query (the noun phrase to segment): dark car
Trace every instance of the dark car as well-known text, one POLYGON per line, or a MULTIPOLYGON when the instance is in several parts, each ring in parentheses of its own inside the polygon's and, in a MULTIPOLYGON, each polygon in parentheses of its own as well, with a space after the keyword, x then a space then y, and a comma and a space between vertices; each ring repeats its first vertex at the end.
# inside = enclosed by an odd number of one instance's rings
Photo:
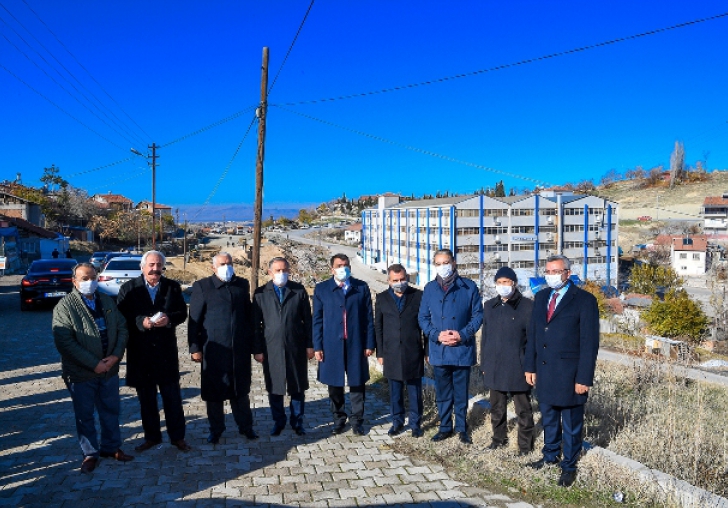
POLYGON ((35 304, 48 301, 54 303, 73 290, 72 275, 72 270, 78 261, 71 259, 54 259, 50 260, 37 260, 32 263, 27 273, 20 282, 20 302, 22 311, 28 310, 35 304))
POLYGON ((101 270, 103 259, 108 255, 113 253, 105 250, 100 252, 94 252, 92 256, 90 257, 89 262, 96 268, 97 272, 101 270))

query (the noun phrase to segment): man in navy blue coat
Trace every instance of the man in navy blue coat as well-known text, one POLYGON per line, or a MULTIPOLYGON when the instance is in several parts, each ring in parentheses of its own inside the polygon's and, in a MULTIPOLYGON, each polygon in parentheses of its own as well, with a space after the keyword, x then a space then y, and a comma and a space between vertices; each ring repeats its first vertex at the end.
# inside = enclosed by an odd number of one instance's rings
POLYGON ((545 276, 550 289, 536 293, 524 363, 526 381, 532 386, 536 386, 544 431, 543 459, 529 464, 538 470, 548 464, 558 464, 563 444, 563 458, 560 462, 562 472, 558 484, 564 487, 570 486, 576 478, 576 465, 582 446, 584 411, 589 389, 592 385, 599 345, 599 312, 596 298, 588 292, 578 288, 569 280, 571 262, 564 256, 558 255, 547 258, 545 276))
POLYGON ((313 340, 315 357, 319 363, 318 380, 328 386, 331 408, 334 419, 333 435, 344 432, 347 416, 344 406, 344 387, 346 379, 350 388, 351 418, 353 432, 357 435, 364 435, 363 422, 365 391, 365 384, 369 377, 368 357, 375 351, 375 339, 371 295, 368 285, 364 282, 351 277, 349 258, 344 254, 336 254, 329 260, 333 277, 316 285, 314 290, 313 311, 313 340))
POLYGON ((468 391, 471 369, 476 362, 476 348, 475 335, 483 322, 483 308, 480 294, 474 282, 458 275, 452 251, 448 249, 440 249, 433 256, 438 277, 426 285, 423 294, 418 316, 420 327, 429 341, 429 363, 433 366, 435 382, 437 405, 440 422, 439 430, 431 440, 436 442, 449 438, 453 433, 453 408, 455 415, 455 429, 462 444, 472 444, 471 439, 467 433, 466 421, 468 401, 468 391))

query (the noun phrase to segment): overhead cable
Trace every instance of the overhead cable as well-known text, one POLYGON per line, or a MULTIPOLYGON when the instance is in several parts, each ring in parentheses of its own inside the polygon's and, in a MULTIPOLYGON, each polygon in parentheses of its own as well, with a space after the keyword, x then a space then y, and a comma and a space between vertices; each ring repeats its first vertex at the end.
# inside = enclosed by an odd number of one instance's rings
POLYGON ((207 126, 197 130, 193 132, 171 141, 160 146, 160 148, 164 148, 194 136, 218 126, 235 119, 248 112, 255 110, 258 105, 254 105, 237 112, 229 116, 215 122, 207 126))
POLYGON ((727 17, 728 11, 711 16, 697 19, 674 25, 592 44, 509 63, 488 68, 429 80, 410 84, 376 90, 367 92, 357 93, 326 98, 276 104, 269 104, 275 106, 292 106, 336 101, 369 96, 405 90, 431 85, 503 70, 578 53, 611 45, 662 33, 694 25, 727 17))
POLYGON ((545 181, 499 170, 479 164, 461 160, 456 158, 391 140, 386 138, 343 126, 329 121, 318 118, 293 110, 276 105, 277 108, 310 120, 371 139, 402 148, 425 155, 489 172, 503 176, 530 182, 539 185, 550 186, 551 184, 545 181))
POLYGON ((308 16, 314 4, 315 0, 311 0, 310 4, 302 20, 294 37, 282 62, 280 67, 277 72, 268 90, 268 94, 269 96, 282 70, 286 63, 288 58, 291 53, 296 42, 302 30, 308 16))
POLYGON ((91 169, 78 172, 67 175, 65 178, 73 178, 94 172, 111 167, 127 162, 135 158, 136 157, 130 157, 108 164, 91 169))

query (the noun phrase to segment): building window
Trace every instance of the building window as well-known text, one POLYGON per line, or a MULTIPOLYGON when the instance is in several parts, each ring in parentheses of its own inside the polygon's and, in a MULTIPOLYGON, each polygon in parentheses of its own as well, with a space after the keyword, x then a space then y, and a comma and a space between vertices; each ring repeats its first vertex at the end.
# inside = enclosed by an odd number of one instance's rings
POLYGON ((579 216, 584 215, 584 211, 583 208, 565 208, 564 211, 564 215, 567 216, 579 216))
POLYGON ((563 229, 565 233, 574 232, 583 232, 584 228, 583 224, 576 225, 572 224, 566 224, 563 229))
POLYGON ((529 244, 525 243, 520 243, 516 244, 512 244, 511 246, 511 250, 515 252, 518 251, 533 251, 534 249, 534 244, 532 243, 529 244))
POLYGON ((555 216, 556 214, 556 209, 554 208, 543 208, 539 210, 539 215, 548 216, 555 216))
POLYGON ((514 216, 533 216, 534 214, 534 209, 527 208, 521 209, 515 208, 511 210, 511 215, 514 216))
POLYGON ((535 227, 533 226, 512 226, 511 233, 514 234, 534 234, 535 232, 535 227))
POLYGON ((687 253, 680 253, 679 255, 679 259, 687 259, 687 253))
POLYGON ((698 253, 693 253, 693 260, 700 260, 700 254, 698 253))
POLYGON ((477 217, 479 214, 479 210, 471 209, 458 209, 457 212, 457 217, 477 217))

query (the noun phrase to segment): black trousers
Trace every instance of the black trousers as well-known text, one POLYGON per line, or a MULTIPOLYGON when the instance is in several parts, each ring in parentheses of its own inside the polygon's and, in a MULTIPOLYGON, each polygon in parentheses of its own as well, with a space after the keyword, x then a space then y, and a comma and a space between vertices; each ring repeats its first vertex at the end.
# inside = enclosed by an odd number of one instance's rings
MULTIPOLYGON (((328 386, 328 391, 331 404, 331 411, 334 418, 334 424, 338 426, 343 426, 347 420, 347 414, 345 410, 345 398, 344 387, 334 386, 328 386)), ((359 425, 363 423, 364 406, 365 398, 365 385, 349 386, 351 409, 351 421, 352 425, 359 425)))
MULTIPOLYGON (((534 423, 530 397, 530 390, 526 392, 510 392, 512 396, 517 414, 518 434, 518 443, 519 451, 526 452, 532 451, 534 438, 534 423)), ((491 421, 493 432, 493 441, 499 444, 506 444, 508 439, 507 432, 507 405, 509 392, 503 392, 496 390, 490 390, 491 417, 491 421)))
MULTIPOLYGON (((246 432, 253 429, 253 417, 250 405, 249 394, 245 394, 235 398, 231 398, 230 403, 233 416, 240 432, 246 432)), ((222 434, 226 428, 225 424, 224 401, 206 401, 207 413, 211 433, 218 434, 222 434)))
POLYGON ((149 386, 137 387, 136 391, 140 405, 141 417, 145 440, 157 442, 162 440, 160 416, 157 399, 157 386, 162 399, 166 425, 168 434, 172 443, 185 438, 185 421, 179 381, 175 380, 149 386))

